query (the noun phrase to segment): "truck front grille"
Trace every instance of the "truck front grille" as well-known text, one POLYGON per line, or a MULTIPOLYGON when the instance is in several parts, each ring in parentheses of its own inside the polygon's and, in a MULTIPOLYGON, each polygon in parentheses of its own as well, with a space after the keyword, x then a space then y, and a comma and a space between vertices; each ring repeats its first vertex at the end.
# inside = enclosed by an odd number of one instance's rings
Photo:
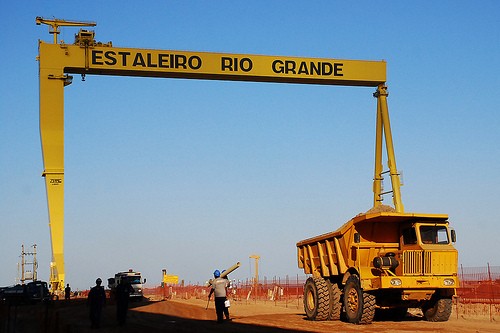
POLYGON ((417 250, 413 251, 403 251, 403 275, 452 275, 457 273, 457 253, 454 251, 430 251, 417 250))

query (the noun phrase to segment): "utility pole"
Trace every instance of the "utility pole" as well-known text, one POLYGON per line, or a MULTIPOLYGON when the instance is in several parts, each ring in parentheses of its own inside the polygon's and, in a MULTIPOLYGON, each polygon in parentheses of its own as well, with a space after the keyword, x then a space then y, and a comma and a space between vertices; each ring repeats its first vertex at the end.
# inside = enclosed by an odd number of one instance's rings
POLYGON ((21 284, 25 284, 25 281, 29 280, 34 281, 38 280, 37 279, 37 272, 36 272, 38 265, 36 257, 36 249, 37 245, 36 244, 32 245, 33 251, 31 252, 25 252, 24 245, 23 243, 22 247, 21 260, 21 278, 20 280, 21 284), (33 260, 31 261, 30 262, 26 261, 26 256, 33 256, 33 260), (31 267, 31 271, 27 269, 26 265, 32 265, 31 267), (27 273, 31 273, 32 274, 27 274, 27 273))
POLYGON ((254 284, 254 288, 255 296, 257 297, 258 279, 258 264, 260 257, 259 255, 253 254, 248 257, 254 259, 255 259, 255 271, 254 284))

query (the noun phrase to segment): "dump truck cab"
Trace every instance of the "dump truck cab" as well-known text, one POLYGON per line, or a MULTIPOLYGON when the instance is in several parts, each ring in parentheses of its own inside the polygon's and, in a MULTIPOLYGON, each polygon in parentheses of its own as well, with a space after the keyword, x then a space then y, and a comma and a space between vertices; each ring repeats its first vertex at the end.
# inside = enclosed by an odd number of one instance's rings
POLYGON ((359 262, 352 267, 360 273, 360 279, 364 290, 393 289, 401 290, 401 300, 416 303, 428 300, 435 294, 450 296, 454 295, 458 282, 457 276, 458 264, 458 253, 453 244, 456 239, 454 230, 450 230, 447 215, 416 214, 408 213, 385 213, 368 216, 360 223, 353 225, 355 232, 352 247, 353 257, 359 262))
POLYGON ((340 317, 340 312, 344 311, 348 320, 355 323, 368 323, 372 321, 376 310, 391 312, 395 315, 404 316, 409 307, 421 307, 426 318, 431 321, 446 321, 451 313, 451 299, 458 285, 457 271, 458 267, 458 253, 453 244, 456 238, 454 230, 449 229, 448 215, 432 214, 404 213, 385 211, 359 214, 334 232, 307 239, 297 243, 299 267, 307 274, 312 274, 305 287, 305 303, 306 314, 310 319, 340 317), (321 288, 327 288, 329 292, 320 293, 321 288))

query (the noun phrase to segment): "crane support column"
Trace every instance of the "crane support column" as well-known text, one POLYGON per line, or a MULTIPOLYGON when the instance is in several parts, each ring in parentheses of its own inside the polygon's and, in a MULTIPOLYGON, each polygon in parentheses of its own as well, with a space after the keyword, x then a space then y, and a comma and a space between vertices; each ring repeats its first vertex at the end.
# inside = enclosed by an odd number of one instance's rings
POLYGON ((64 220, 64 87, 69 81, 69 77, 62 72, 62 68, 47 68, 43 58, 39 58, 40 120, 40 131, 44 168, 42 175, 45 179, 48 205, 49 221, 52 249, 52 257, 50 279, 51 288, 53 292, 62 291, 64 287, 64 256, 63 252, 64 220))
POLYGON ((374 177, 374 206, 377 206, 381 204, 382 194, 383 196, 381 183, 382 179, 382 137, 383 133, 386 145, 388 164, 392 187, 394 208, 398 212, 404 213, 404 208, 401 197, 400 186, 400 181, 399 174, 397 170, 393 143, 389 117, 387 101, 388 92, 385 84, 380 84, 374 95, 377 99, 377 117, 376 140, 375 174, 374 177))
POLYGON ((376 130, 375 153, 375 166, 373 187, 374 197, 374 207, 381 205, 383 200, 382 193, 382 183, 383 179, 382 175, 383 169, 382 157, 383 141, 383 130, 382 115, 380 111, 380 100, 375 92, 373 96, 377 97, 377 103, 376 126, 376 130))
POLYGON ((40 131, 44 169, 42 176, 45 178, 49 217, 49 223, 52 251, 52 257, 50 267, 50 287, 52 292, 58 294, 64 291, 65 270, 64 263, 64 87, 71 84, 72 77, 66 74, 64 70, 65 65, 68 60, 77 57, 79 61, 81 57, 75 54, 71 55, 69 47, 61 41, 59 45, 57 37, 60 32, 59 28, 63 26, 83 27, 88 26, 95 26, 96 22, 69 21, 57 19, 45 19, 41 17, 36 17, 36 25, 45 24, 50 27, 49 33, 54 35, 54 44, 46 44, 39 40, 39 79, 40 131))

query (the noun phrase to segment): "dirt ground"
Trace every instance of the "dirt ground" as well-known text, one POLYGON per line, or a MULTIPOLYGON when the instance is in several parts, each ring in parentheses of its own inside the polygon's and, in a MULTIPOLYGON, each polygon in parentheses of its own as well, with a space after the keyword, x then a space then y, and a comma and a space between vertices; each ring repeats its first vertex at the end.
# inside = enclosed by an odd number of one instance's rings
POLYGON ((454 313, 448 322, 440 323, 425 322, 418 314, 408 316, 402 322, 386 321, 376 321, 370 325, 355 325, 337 321, 314 322, 306 319, 301 304, 286 304, 243 302, 233 302, 230 309, 232 321, 219 324, 215 323, 215 312, 213 302, 209 303, 208 310, 206 301, 197 299, 183 300, 151 301, 131 304, 126 326, 118 326, 115 315, 115 306, 109 303, 104 310, 100 329, 91 331, 88 318, 88 309, 84 300, 64 301, 57 302, 48 306, 40 305, 30 307, 21 306, 2 309, 2 320, 0 324, 0 332, 97 332, 213 332, 253 332, 257 333, 304 332, 376 332, 381 333, 404 332, 458 332, 462 333, 491 332, 500 332, 500 323, 486 318, 458 318, 454 313))

